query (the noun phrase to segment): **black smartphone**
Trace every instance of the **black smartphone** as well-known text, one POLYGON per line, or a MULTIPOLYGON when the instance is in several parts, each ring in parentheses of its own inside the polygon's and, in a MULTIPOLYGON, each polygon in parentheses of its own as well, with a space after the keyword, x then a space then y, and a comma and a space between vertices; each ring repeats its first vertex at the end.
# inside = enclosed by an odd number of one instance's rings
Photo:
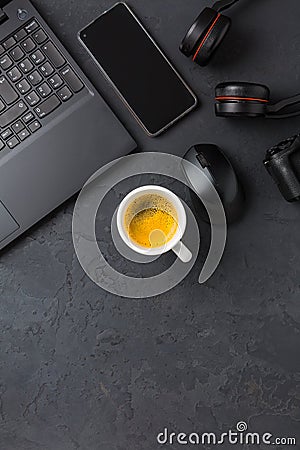
POLYGON ((85 28, 79 32, 79 38, 100 68, 132 113, 149 136, 157 136, 197 106, 197 98, 160 49, 130 9, 125 3, 118 3, 97 18, 85 28))

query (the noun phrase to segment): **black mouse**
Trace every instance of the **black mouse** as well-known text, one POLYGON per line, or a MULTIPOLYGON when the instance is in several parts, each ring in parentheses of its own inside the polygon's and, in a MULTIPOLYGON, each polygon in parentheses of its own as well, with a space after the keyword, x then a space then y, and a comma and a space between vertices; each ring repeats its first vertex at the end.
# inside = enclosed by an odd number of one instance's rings
MULTIPOLYGON (((183 158, 195 165, 198 169, 202 170, 211 181, 216 189, 222 201, 228 224, 235 222, 240 218, 244 210, 244 204, 245 200, 243 190, 239 180, 231 163, 219 147, 213 144, 197 144, 190 148, 183 158)), ((200 198, 191 191, 193 203, 205 221, 209 221, 208 217, 201 202, 200 198)), ((194 172, 188 169, 188 166, 184 166, 184 171, 188 182, 197 192, 197 182, 194 172)))

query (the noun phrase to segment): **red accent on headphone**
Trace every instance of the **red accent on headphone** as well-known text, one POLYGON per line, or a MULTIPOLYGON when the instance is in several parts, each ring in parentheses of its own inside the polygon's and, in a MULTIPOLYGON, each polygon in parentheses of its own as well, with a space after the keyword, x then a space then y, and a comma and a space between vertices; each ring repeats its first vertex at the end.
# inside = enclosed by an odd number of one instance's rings
POLYGON ((269 100, 257 98, 242 97, 228 96, 219 96, 221 97, 217 97, 214 99, 218 101, 227 100, 235 100, 250 101, 254 101, 258 102, 267 103, 269 102, 269 100))
POLYGON ((200 44, 193 58, 193 60, 194 62, 198 55, 198 54, 200 51, 205 42, 209 36, 216 23, 219 19, 221 16, 221 14, 219 12, 217 16, 211 25, 203 39, 200 44))

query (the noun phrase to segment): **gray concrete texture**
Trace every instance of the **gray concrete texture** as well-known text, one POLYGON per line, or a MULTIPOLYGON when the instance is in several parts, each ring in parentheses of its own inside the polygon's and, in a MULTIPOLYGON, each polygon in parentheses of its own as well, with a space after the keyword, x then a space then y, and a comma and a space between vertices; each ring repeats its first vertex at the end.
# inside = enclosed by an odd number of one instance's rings
MULTIPOLYGON (((187 27, 207 2, 203 0, 132 0, 128 2, 200 98, 199 108, 161 137, 152 140, 145 135, 95 68, 76 39, 77 31, 112 4, 112 0, 33 0, 36 6, 79 63, 144 150, 156 150, 182 155, 194 143, 213 142, 221 146, 235 164, 243 181, 247 199, 243 219, 229 230, 228 244, 221 266, 207 284, 199 286, 196 279, 210 239, 205 225, 200 225, 204 237, 202 250, 195 268, 182 283, 170 292, 153 299, 133 300, 115 297, 101 290, 88 279, 77 261, 72 244, 71 227, 74 199, 69 201, 0 255, 0 297, 1 350, 0 373, 0 450, 152 450, 157 448, 156 435, 166 427, 175 432, 225 432, 244 419, 251 431, 270 432, 277 436, 295 436, 300 449, 300 384, 299 231, 300 209, 283 201, 262 165, 266 149, 287 137, 299 132, 299 118, 277 121, 254 120, 233 121, 214 118, 213 108, 214 87, 218 82, 233 79, 269 83, 274 100, 296 93, 299 89, 300 45, 299 17, 300 5, 299 0, 262 0, 258 2, 243 0, 229 14, 233 20, 233 27, 221 50, 208 68, 199 68, 179 53, 178 45, 187 27)), ((108 201, 98 220, 99 243, 113 263, 121 270, 126 264, 114 252, 110 237, 108 217, 112 202, 108 201)), ((110 198, 117 204, 127 188, 121 186, 112 191, 110 198)), ((184 196, 184 192, 170 180, 165 180, 165 185, 184 196)), ((170 255, 159 264, 168 264, 170 255)))

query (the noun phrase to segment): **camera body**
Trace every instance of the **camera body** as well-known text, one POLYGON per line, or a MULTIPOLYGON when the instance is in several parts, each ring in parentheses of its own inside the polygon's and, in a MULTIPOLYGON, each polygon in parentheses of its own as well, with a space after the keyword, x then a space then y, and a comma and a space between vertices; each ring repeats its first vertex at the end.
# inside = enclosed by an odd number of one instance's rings
POLYGON ((300 201, 300 134, 299 134, 285 140, 268 150, 264 163, 267 170, 278 186, 281 193, 288 202, 300 201))

